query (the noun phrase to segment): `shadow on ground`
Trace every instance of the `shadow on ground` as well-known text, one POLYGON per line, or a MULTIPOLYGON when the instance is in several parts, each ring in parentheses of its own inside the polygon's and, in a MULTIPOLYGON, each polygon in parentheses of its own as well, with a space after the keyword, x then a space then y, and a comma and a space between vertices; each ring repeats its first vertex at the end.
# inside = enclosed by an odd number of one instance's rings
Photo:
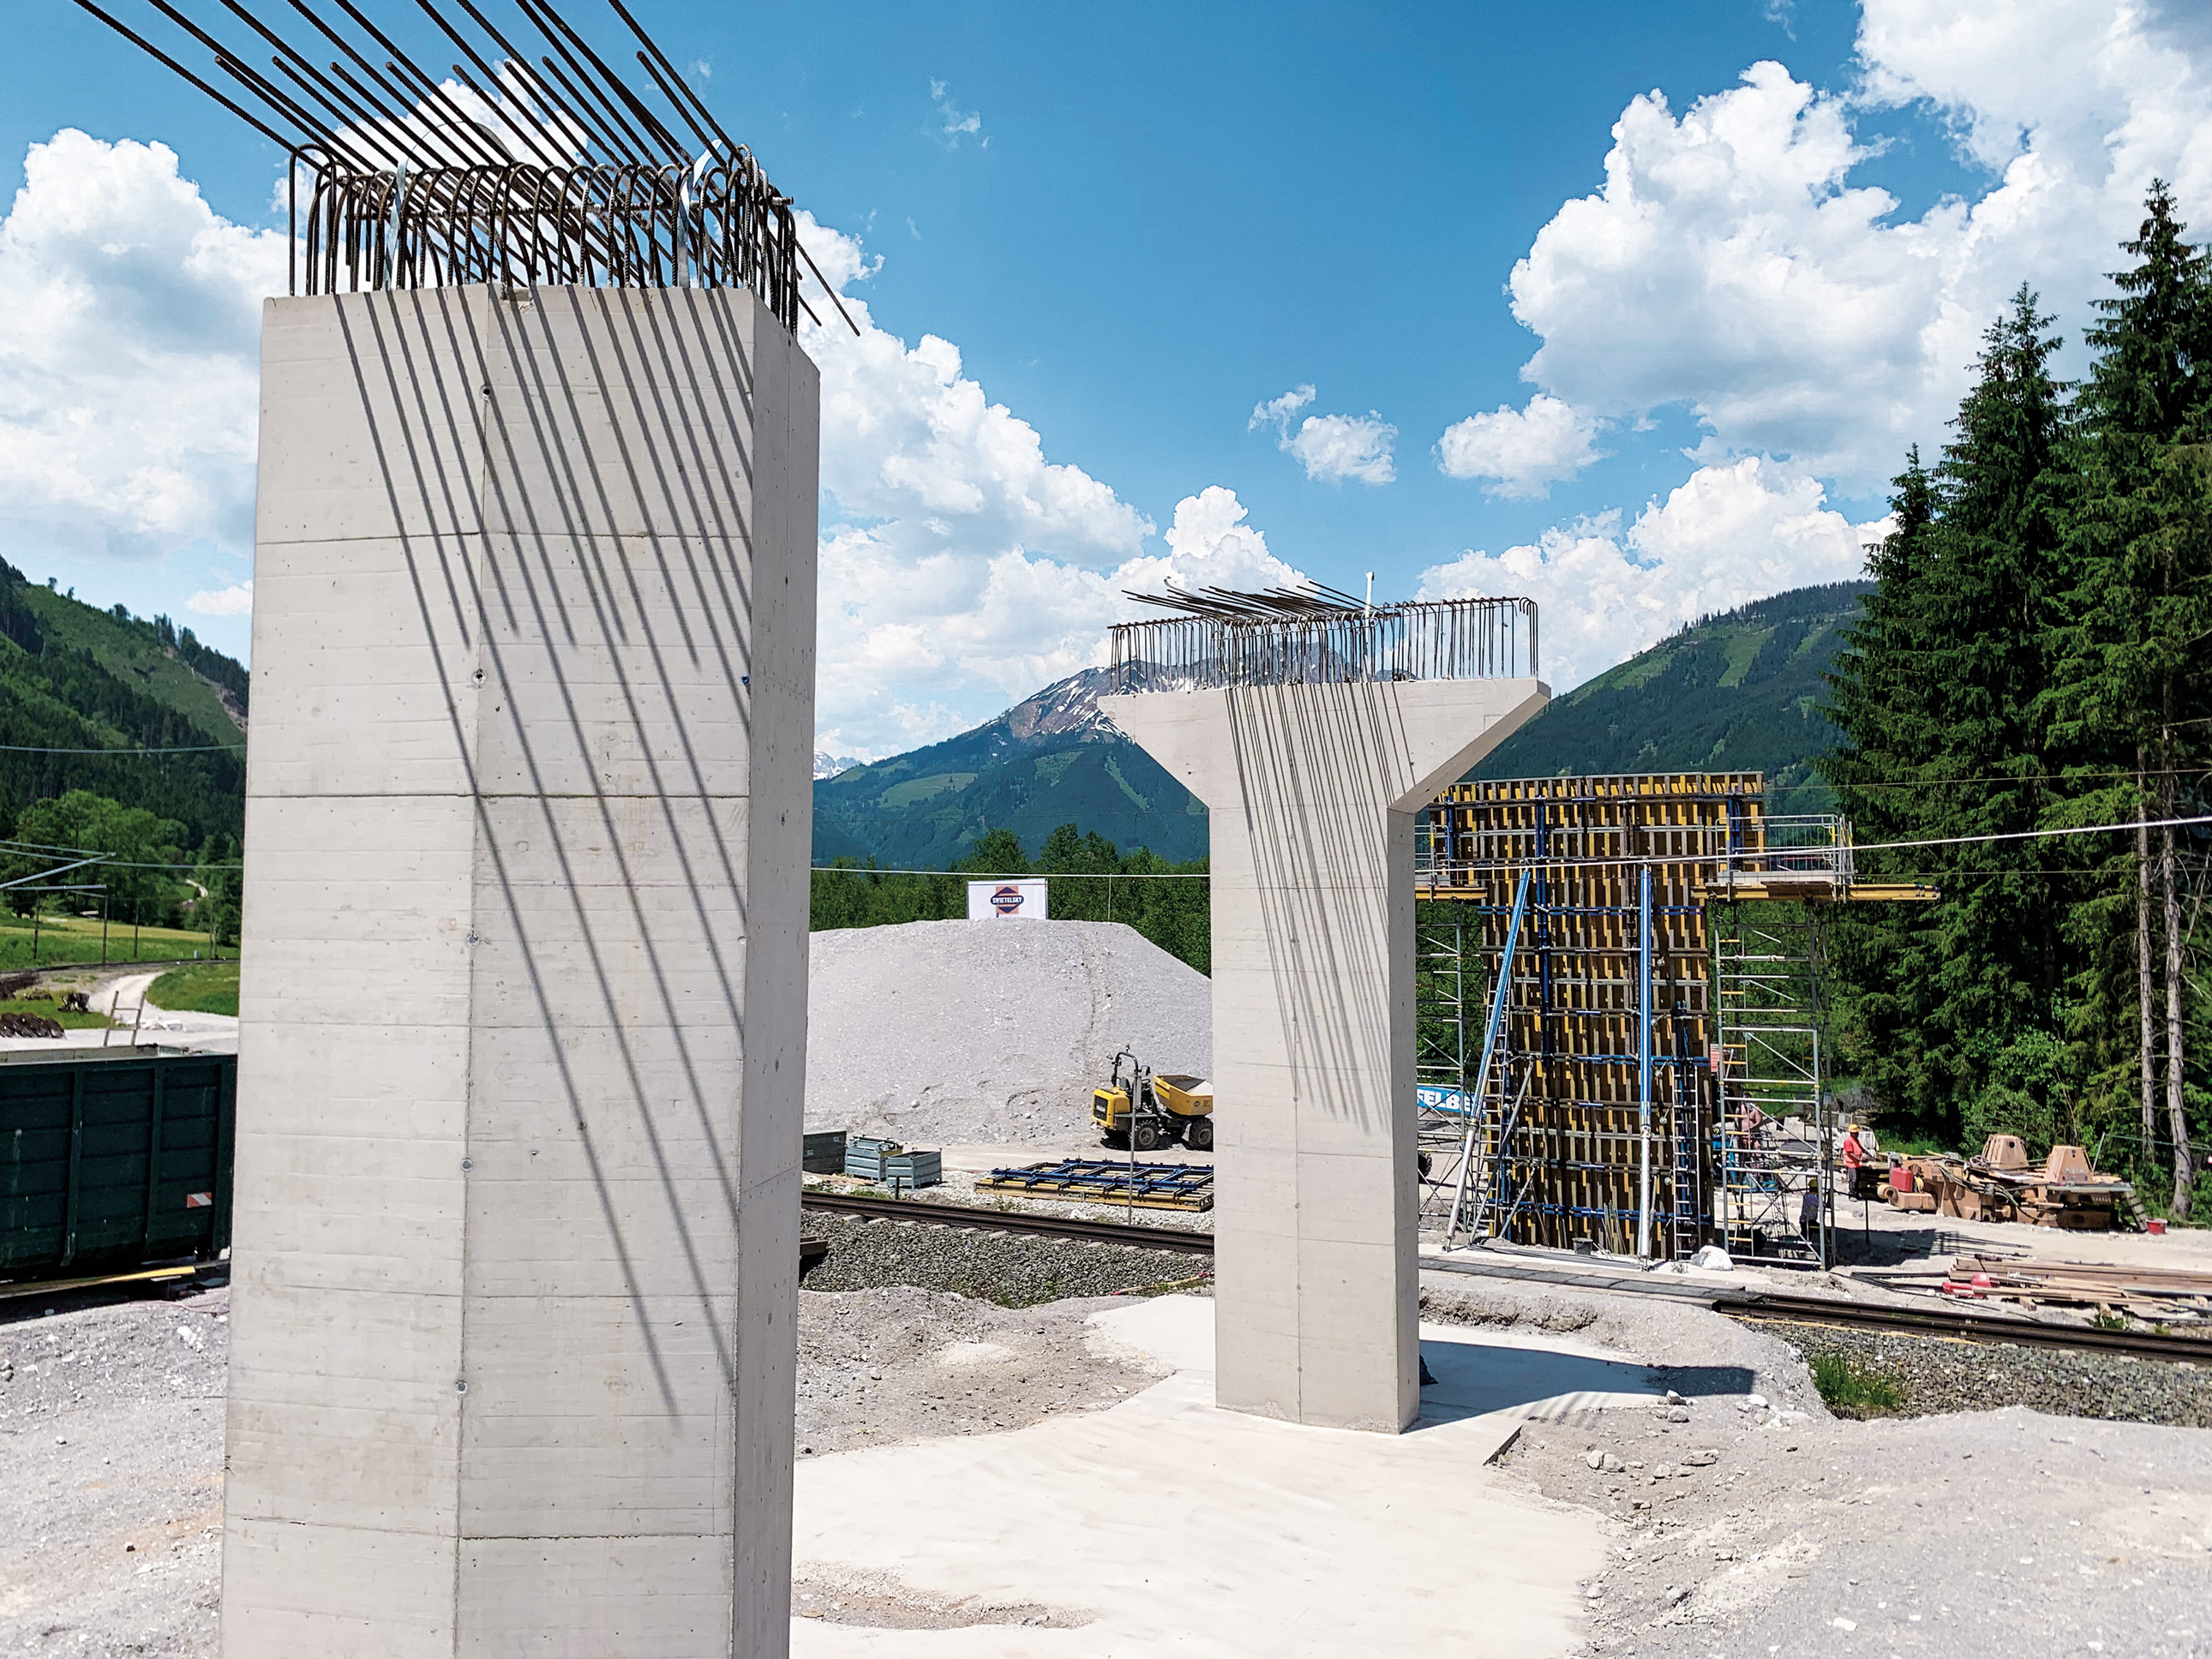
POLYGON ((1514 1346, 1477 1340, 1429 1338, 1420 1342, 1423 1360, 1435 1382, 1422 1388, 1419 1428, 1502 1412, 1539 1421, 1565 1421, 1578 1412, 1662 1401, 1670 1389, 1686 1397, 1744 1395, 1754 1386, 1753 1373, 1741 1366, 1655 1366, 1541 1348, 1514 1346))

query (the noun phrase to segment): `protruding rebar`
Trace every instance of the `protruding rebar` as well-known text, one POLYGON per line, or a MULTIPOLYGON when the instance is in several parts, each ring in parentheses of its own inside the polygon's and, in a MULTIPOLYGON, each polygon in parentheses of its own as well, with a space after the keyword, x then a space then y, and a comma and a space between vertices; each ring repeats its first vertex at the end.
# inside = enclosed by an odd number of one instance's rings
POLYGON ((76 3, 289 152, 295 294, 455 284, 750 287, 788 328, 811 310, 799 290, 808 270, 845 315, 841 301, 798 241, 792 199, 775 191, 749 150, 733 142, 619 0, 608 2, 640 46, 645 82, 633 88, 548 0, 507 0, 520 21, 499 25, 476 0, 445 0, 466 15, 465 29, 434 0, 414 2, 463 60, 437 81, 349 0, 335 1, 360 40, 301 0, 289 2, 311 30, 295 45, 240 0, 215 0, 258 46, 235 48, 172 0, 145 0, 245 95, 238 101, 94 0, 76 3), (319 64, 308 52, 334 50, 342 58, 319 64), (265 71, 251 67, 258 52, 273 48, 265 71))

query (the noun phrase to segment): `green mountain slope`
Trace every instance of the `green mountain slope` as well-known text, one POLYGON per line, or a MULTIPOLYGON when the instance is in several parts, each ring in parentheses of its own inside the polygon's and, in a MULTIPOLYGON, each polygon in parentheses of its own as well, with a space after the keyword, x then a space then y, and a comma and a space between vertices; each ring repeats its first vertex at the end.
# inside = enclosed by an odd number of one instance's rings
MULTIPOLYGON (((1771 799, 1781 811, 1827 811, 1832 799, 1811 768, 1835 736, 1820 712, 1827 669, 1869 583, 1847 583, 1791 591, 1700 622, 1561 697, 1486 758, 1473 775, 1484 778, 1687 770, 1759 770, 1768 776, 1771 799)), ((1032 854, 1057 824, 1073 822, 1130 850, 1141 845, 1173 861, 1201 857, 1208 851, 1205 808, 1139 749, 1104 726, 1095 708, 1106 676, 1094 670, 1047 688, 997 720, 937 744, 816 781, 816 861, 848 857, 907 868, 945 868, 988 829, 1012 828, 1032 854)))
POLYGON ((10 835, 25 805, 76 789, 87 790, 182 823, 191 842, 242 830, 246 670, 162 619, 140 620, 125 610, 102 611, 27 580, 21 572, 0 560, 0 835, 10 835), (140 750, 207 750, 210 752, 143 756, 140 750), (114 754, 35 752, 69 750, 122 751, 114 754))
POLYGON ((815 784, 814 846, 817 863, 848 857, 904 868, 948 868, 988 829, 1010 828, 1033 854, 1054 827, 1070 821, 1113 841, 1125 852, 1143 846, 1171 862, 1202 857, 1207 853, 1207 824, 1203 806, 1145 753, 1105 726, 1095 706, 1107 679, 1103 670, 1091 670, 1048 687, 992 721, 934 745, 818 780, 815 784))
POLYGON ((1832 747, 1836 733, 1819 712, 1826 695, 1825 675, 1871 583, 1851 582, 1795 590, 1706 618, 1560 697, 1491 754, 1471 775, 1480 778, 1682 771, 1761 771, 1768 780, 1770 804, 1782 811, 1829 811, 1833 798, 1813 774, 1812 761, 1832 747))

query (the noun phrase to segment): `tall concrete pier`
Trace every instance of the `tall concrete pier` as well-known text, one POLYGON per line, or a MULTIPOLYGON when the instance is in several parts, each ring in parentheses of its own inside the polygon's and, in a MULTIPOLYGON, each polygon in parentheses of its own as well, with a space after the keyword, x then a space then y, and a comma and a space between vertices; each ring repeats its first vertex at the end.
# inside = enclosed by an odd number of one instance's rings
POLYGON ((1100 708, 1210 809, 1214 1035, 1217 1400, 1226 1407, 1314 1425, 1398 1432, 1418 1415, 1413 832, 1417 812, 1546 703, 1549 692, 1533 678, 1379 679, 1233 684, 1101 698, 1100 708))
POLYGON ((526 1654, 545 1658, 759 1659, 786 1651, 814 668, 817 376, 786 324, 744 288, 477 286, 278 299, 265 313, 222 1619, 226 1659, 526 1654))

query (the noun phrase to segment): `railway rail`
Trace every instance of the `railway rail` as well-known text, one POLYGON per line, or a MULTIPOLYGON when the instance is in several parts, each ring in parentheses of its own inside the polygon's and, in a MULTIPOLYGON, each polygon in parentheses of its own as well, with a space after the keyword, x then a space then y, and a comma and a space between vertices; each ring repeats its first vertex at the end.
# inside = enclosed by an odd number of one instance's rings
MULTIPOLYGON (((1603 1278, 1516 1261, 1478 1263, 1424 1255, 1422 1268, 1544 1283, 1595 1291, 1697 1301, 1731 1317, 1749 1321, 1832 1325, 1838 1328, 2149 1358, 2212 1366, 2212 1339, 2050 1324, 2021 1317, 1942 1307, 1901 1308, 1781 1291, 1753 1291, 1670 1284, 1626 1273, 1603 1278)), ((885 1200, 808 1191, 802 1201, 807 1210, 955 1227, 1077 1239, 1205 1255, 1214 1253, 1212 1235, 1170 1228, 990 1210, 928 1201, 885 1200)))
POLYGON ((1771 1292, 1733 1292, 1714 1297, 1714 1310, 1746 1321, 1820 1324, 1845 1328, 1927 1335, 1979 1343, 2006 1343, 2051 1349, 2154 1358, 2212 1366, 2212 1339, 2052 1324, 2028 1319, 1972 1313, 1950 1307, 1917 1309, 1861 1304, 1833 1298, 1771 1292))
POLYGON ((1214 1246, 1211 1235, 1181 1229, 1095 1221, 1048 1215, 990 1210, 916 1200, 893 1200, 809 1190, 801 1197, 804 1210, 1002 1232, 1082 1239, 1134 1248, 1211 1255, 1214 1246))

